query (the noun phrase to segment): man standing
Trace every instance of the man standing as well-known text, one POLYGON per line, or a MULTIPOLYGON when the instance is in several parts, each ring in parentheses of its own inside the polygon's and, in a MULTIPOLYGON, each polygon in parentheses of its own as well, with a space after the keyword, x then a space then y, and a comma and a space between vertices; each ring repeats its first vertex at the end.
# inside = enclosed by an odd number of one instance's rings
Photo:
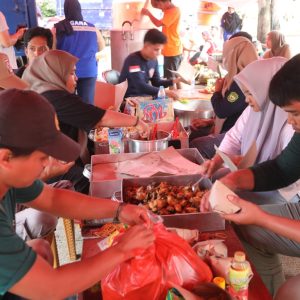
POLYGON ((239 16, 235 11, 234 7, 229 6, 227 12, 223 14, 222 18, 221 19, 221 27, 223 30, 223 36, 224 42, 228 40, 233 34, 241 30, 242 26, 242 20, 239 16))
POLYGON ((164 47, 162 51, 164 58, 164 77, 171 80, 174 76, 169 70, 177 71, 182 60, 183 46, 179 34, 180 12, 179 8, 172 4, 170 0, 156 0, 155 3, 157 8, 161 9, 164 13, 163 18, 159 20, 153 16, 149 10, 145 8, 143 8, 141 13, 148 16, 154 25, 158 27, 162 27, 162 32, 167 36, 167 42, 164 47))

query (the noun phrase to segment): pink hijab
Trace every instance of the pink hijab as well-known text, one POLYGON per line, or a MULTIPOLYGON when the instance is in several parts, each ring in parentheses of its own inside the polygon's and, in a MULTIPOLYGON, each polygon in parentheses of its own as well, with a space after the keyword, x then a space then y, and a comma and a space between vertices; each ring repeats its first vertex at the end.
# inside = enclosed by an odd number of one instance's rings
POLYGON ((270 39, 271 40, 272 48, 265 53, 263 57, 264 58, 269 58, 279 56, 289 59, 292 57, 289 45, 286 43, 284 35, 278 31, 275 30, 268 33, 269 40, 270 39))
POLYGON ((253 143, 256 140, 257 154, 255 163, 262 162, 273 158, 279 154, 282 150, 278 144, 280 139, 279 138, 282 130, 287 124, 287 113, 279 107, 274 105, 270 100, 268 96, 268 90, 271 79, 285 63, 288 59, 281 57, 274 57, 274 58, 256 61, 250 64, 242 71, 234 77, 234 79, 242 91, 248 90, 253 96, 260 108, 260 112, 254 112, 252 108, 248 107, 250 111, 246 126, 243 131, 241 141, 241 155, 245 155, 253 143))
POLYGON ((241 71, 250 63, 258 59, 258 55, 254 46, 247 38, 243 37, 235 37, 225 42, 223 48, 223 63, 224 67, 228 72, 224 79, 224 82, 222 90, 222 95, 224 96, 226 91, 228 90, 233 81, 233 77, 241 71))
POLYGON ((64 51, 58 50, 50 50, 45 52, 41 55, 35 58, 33 63, 26 68, 22 77, 25 81, 29 83, 30 89, 40 94, 47 91, 52 90, 66 90, 66 82, 70 73, 74 68, 78 60, 76 57, 64 51))

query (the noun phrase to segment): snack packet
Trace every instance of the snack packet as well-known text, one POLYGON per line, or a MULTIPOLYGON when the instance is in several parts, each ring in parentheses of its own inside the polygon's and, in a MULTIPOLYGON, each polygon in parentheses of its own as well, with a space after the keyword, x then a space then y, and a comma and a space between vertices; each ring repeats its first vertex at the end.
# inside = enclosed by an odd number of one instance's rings
POLYGON ((110 129, 108 130, 108 134, 109 150, 110 154, 117 154, 122 153, 124 152, 123 141, 122 142, 123 137, 123 133, 121 128, 116 128, 118 129, 110 129))

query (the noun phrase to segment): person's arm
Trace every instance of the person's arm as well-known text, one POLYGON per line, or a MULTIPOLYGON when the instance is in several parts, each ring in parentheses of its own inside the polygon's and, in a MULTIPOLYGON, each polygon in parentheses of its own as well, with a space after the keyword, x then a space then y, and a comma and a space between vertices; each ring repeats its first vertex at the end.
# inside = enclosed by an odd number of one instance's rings
POLYGON ((76 162, 68 162, 70 163, 63 162, 51 157, 49 157, 49 162, 45 168, 40 176, 40 180, 44 181, 45 182, 50 179, 63 174, 67 173, 74 164, 76 162))
POLYGON ((98 51, 102 51, 105 47, 105 41, 101 33, 97 28, 96 31, 97 39, 98 47, 98 51))
POLYGON ((57 44, 56 29, 54 26, 51 30, 53 37, 53 42, 52 49, 56 49, 57 44))
POLYGON ((147 222, 149 225, 149 218, 147 215, 147 211, 145 208, 134 205, 124 205, 118 210, 120 203, 115 201, 93 197, 72 191, 63 189, 53 188, 45 184, 42 191, 33 201, 26 202, 26 206, 28 206, 43 211, 48 212, 54 215, 72 219, 93 219, 114 218, 119 212, 119 218, 122 222, 130 224, 137 224, 147 222))
POLYGON ((254 187, 254 191, 266 191, 278 189, 289 185, 296 181, 300 178, 300 133, 295 133, 286 148, 282 151, 280 155, 273 160, 264 162, 260 164, 254 166, 250 168, 254 175, 255 180, 254 187))
POLYGON ((254 225, 259 226, 274 232, 275 233, 297 242, 300 243, 300 223, 298 220, 294 220, 270 214, 262 210, 259 206, 252 203, 248 201, 243 200, 236 197, 230 197, 229 200, 234 204, 241 208, 241 212, 234 214, 223 214, 222 216, 227 220, 233 221, 238 224, 249 225, 254 225))
POLYGON ((158 64, 155 65, 154 73, 151 79, 150 79, 153 86, 157 87, 164 86, 166 88, 173 85, 173 83, 174 83, 172 79, 161 79, 158 68, 158 64))
POLYGON ((300 133, 295 133, 292 139, 288 145, 277 158, 253 166, 249 169, 245 169, 229 174, 221 179, 223 183, 233 190, 265 191, 275 190, 289 185, 296 181, 300 178, 300 168, 298 167, 300 164, 300 133))
POLYGON ((244 169, 234 172, 230 173, 224 177, 219 180, 232 190, 234 191, 243 190, 248 191, 252 191, 254 187, 254 180, 255 182, 254 173, 249 169, 244 169))
POLYGON ((136 88, 136 90, 141 91, 142 94, 147 95, 156 96, 158 92, 159 88, 150 84, 146 82, 145 78, 145 74, 141 71, 137 72, 131 73, 128 73, 128 80, 130 85, 134 85, 136 88))
POLYGON ((54 269, 44 260, 41 257, 37 256, 36 260, 25 276, 18 281, 9 291, 28 299, 64 299, 69 296, 76 294, 88 288, 98 282, 112 271, 116 267, 121 263, 135 256, 135 250, 140 249, 146 249, 154 242, 154 236, 151 229, 147 229, 142 224, 131 228, 123 235, 117 244, 100 253, 89 258, 84 259, 78 262, 70 263, 56 269, 54 269))
POLYGON ((8 30, 7 30, 0 32, 0 43, 3 47, 7 48, 12 46, 15 45, 18 40, 22 38, 23 35, 26 28, 20 28, 17 32, 11 35, 9 34, 8 30))
POLYGON ((230 117, 238 113, 240 113, 247 107, 247 103, 245 101, 245 97, 244 95, 238 86, 234 80, 230 87, 226 92, 224 98, 223 96, 221 92, 222 91, 216 92, 214 93, 211 99, 211 101, 215 114, 220 118, 225 118, 230 117))
POLYGON ((154 17, 148 9, 144 8, 143 8, 141 12, 142 15, 147 15, 151 21, 156 27, 160 27, 164 25, 162 21, 163 20, 160 20, 154 17))

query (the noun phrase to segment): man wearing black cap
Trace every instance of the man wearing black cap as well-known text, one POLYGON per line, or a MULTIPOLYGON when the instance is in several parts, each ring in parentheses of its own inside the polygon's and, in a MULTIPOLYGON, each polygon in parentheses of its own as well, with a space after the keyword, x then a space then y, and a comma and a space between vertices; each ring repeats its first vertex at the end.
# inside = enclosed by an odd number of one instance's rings
POLYGON ((145 209, 130 205, 120 205, 116 202, 103 199, 89 197, 75 192, 51 188, 37 179, 47 165, 49 156, 65 161, 73 161, 78 157, 80 150, 78 145, 72 140, 60 132, 54 109, 43 97, 31 91, 23 91, 11 89, 0 92, 0 228, 0 297, 8 292, 18 295, 27 299, 62 299, 85 289, 97 282, 119 264, 132 257, 136 248, 147 248, 154 240, 151 230, 146 228, 143 223, 149 225, 149 220, 145 209), (35 242, 27 244, 17 236, 14 230, 14 215, 16 203, 21 203, 27 206, 61 216, 73 219, 116 218, 127 224, 142 224, 134 226, 121 238, 119 243, 105 251, 90 258, 76 263, 63 266, 53 271, 51 265, 51 254, 48 246, 43 245, 43 253, 35 242))

